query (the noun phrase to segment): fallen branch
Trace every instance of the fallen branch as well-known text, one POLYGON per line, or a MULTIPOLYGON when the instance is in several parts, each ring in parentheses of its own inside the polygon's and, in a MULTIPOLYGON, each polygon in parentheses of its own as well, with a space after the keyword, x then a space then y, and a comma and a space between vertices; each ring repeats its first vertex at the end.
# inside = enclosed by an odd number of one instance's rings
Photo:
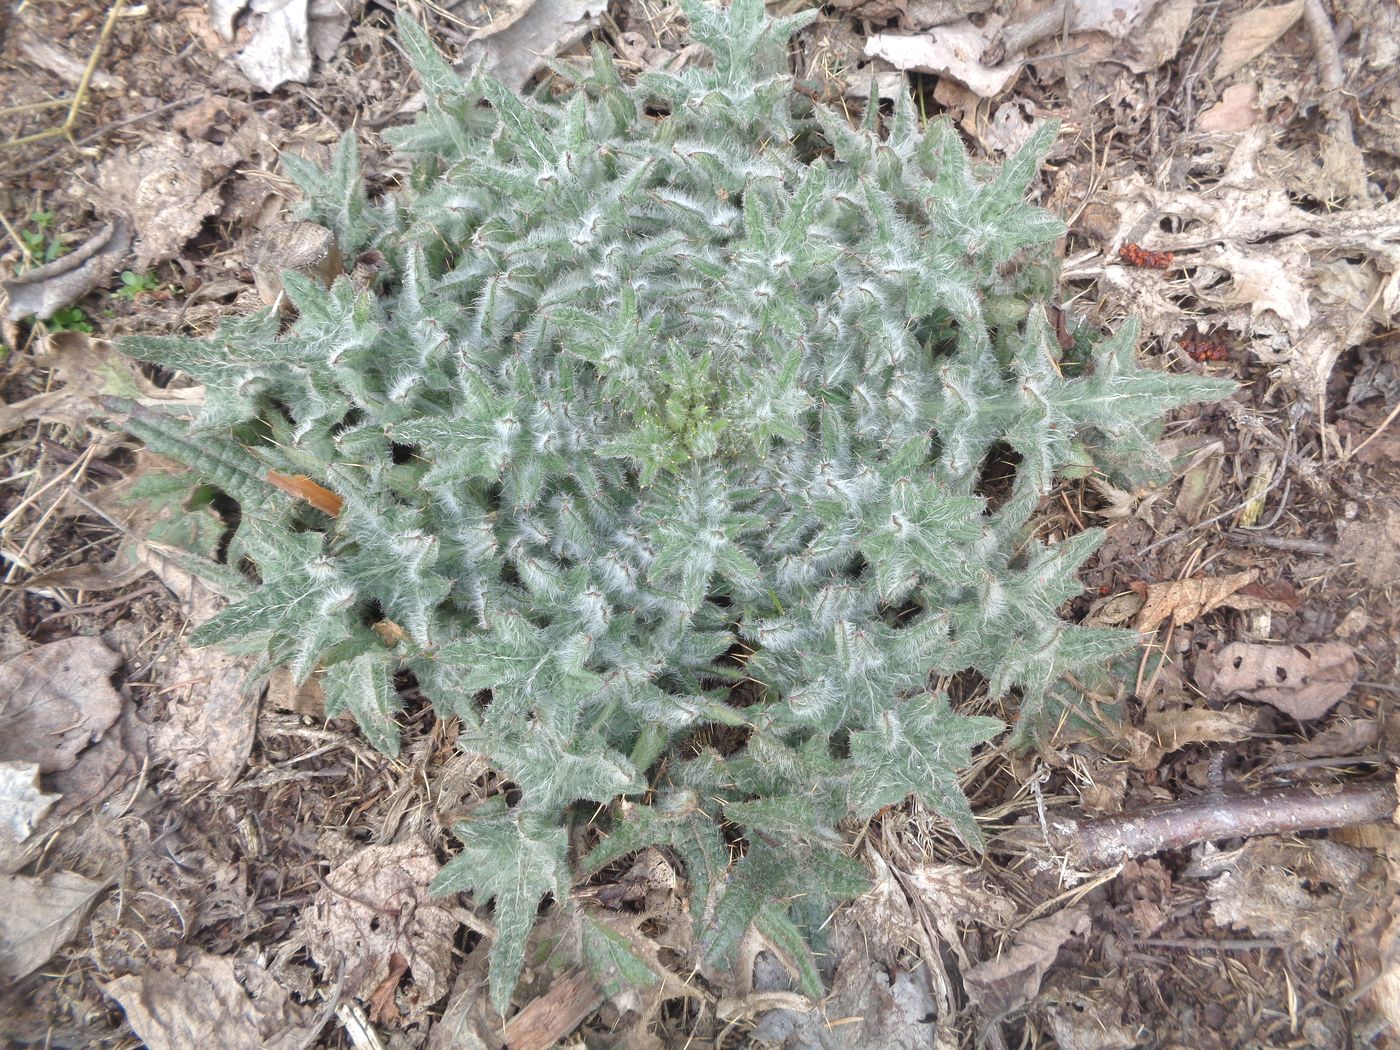
POLYGON ((1389 820, 1397 805, 1395 786, 1384 781, 1344 785, 1325 794, 1309 788, 1294 788, 1258 795, 1221 795, 1167 806, 1156 810, 1089 821, 1051 819, 1047 826, 1053 847, 1077 870, 1103 869, 1130 859, 1219 839, 1330 829, 1389 820))

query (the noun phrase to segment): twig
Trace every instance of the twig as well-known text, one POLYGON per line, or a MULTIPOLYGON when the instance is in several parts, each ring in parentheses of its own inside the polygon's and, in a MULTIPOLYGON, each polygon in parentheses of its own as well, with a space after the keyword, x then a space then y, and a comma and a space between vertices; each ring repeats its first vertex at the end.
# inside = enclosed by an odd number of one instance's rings
POLYGON ((1334 28, 1321 0, 1304 0, 1303 18, 1311 37, 1319 72, 1319 82, 1324 92, 1322 106, 1329 119, 1328 134, 1347 157, 1345 168, 1351 177, 1350 193, 1365 202, 1367 196, 1368 183, 1364 158, 1356 142, 1351 115, 1341 97, 1345 79, 1334 28))
POLYGON ((1357 446, 1346 453, 1344 460, 1348 461, 1357 455, 1389 426, 1400 414, 1400 403, 1397 404, 1375 430, 1357 446))
POLYGON ((1309 788, 1293 788, 1260 795, 1220 796, 1167 806, 1157 810, 1090 821, 1052 820, 1053 845, 1064 852, 1071 865, 1084 871, 1114 866, 1129 859, 1219 839, 1337 828, 1388 820, 1397 805, 1394 785, 1382 781, 1345 785, 1326 795, 1309 788))
MULTIPOLYGON (((68 104, 68 111, 61 125, 35 133, 10 139, 0 143, 0 147, 15 147, 54 137, 66 137, 72 141, 72 131, 82 107, 86 100, 91 82, 117 22, 127 0, 114 0, 81 76, 72 99, 68 104)), ((25 106, 0 109, 0 116, 23 111, 25 106)), ((63 104, 61 100, 53 100, 59 104, 63 104)))
POLYGON ((1238 402, 1228 399, 1220 403, 1236 425, 1246 430, 1268 448, 1282 456, 1285 464, 1311 489, 1318 495, 1330 498, 1332 494, 1331 480, 1341 482, 1341 478, 1324 476, 1315 464, 1301 456, 1294 450, 1290 441, 1286 441, 1273 432, 1265 421, 1238 402))
POLYGON ((1324 541, 1299 538, 1272 536, 1267 534, 1245 532, 1241 530, 1231 530, 1226 534, 1229 541, 1238 545, 1254 546, 1316 556, 1324 556, 1330 554, 1334 545, 1324 541))
POLYGON ((1019 54, 1032 45, 1053 36, 1064 27, 1068 11, 1067 0, 1058 0, 1044 10, 1021 21, 1005 27, 982 53, 980 60, 984 65, 993 67, 1001 65, 1009 55, 1019 54))
MULTIPOLYGON (((112 132, 139 122, 153 118, 175 110, 188 108, 202 103, 206 98, 204 93, 162 105, 107 124, 74 141, 72 147, 81 148, 112 132)), ((14 177, 23 177, 31 174, 43 167, 63 154, 66 149, 60 148, 48 154, 36 161, 11 173, 14 177)))
POLYGON ((1159 547, 1189 535, 1225 519, 1239 512, 1255 499, 1261 499, 1279 485, 1286 476, 1286 470, 1280 468, 1266 487, 1243 502, 1228 509, 1212 517, 1173 532, 1140 549, 1137 553, 1142 556, 1159 547))

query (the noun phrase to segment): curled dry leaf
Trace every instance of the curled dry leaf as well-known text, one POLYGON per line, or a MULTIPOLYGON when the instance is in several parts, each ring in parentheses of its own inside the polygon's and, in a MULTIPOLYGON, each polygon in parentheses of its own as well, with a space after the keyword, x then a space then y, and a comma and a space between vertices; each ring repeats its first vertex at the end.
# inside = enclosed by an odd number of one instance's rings
POLYGON ((1258 722, 1258 711, 1238 704, 1215 711, 1205 707, 1174 708, 1147 712, 1142 730, 1129 730, 1126 735, 1131 764, 1137 769, 1145 771, 1157 768, 1164 756, 1192 744, 1234 743, 1247 739, 1258 722))
POLYGON ((127 257, 131 247, 132 233, 126 222, 118 220, 106 226, 81 246, 65 255, 16 277, 0 281, 4 302, 3 319, 11 323, 33 317, 44 321, 114 277, 127 257))
POLYGON ((328 973, 343 974, 345 994, 367 998, 389 976, 391 956, 396 952, 406 958, 413 982, 420 992, 416 1002, 424 1009, 448 992, 453 939, 459 924, 444 902, 430 895, 428 886, 439 867, 431 849, 422 841, 405 841, 391 845, 366 847, 330 872, 304 920, 304 932, 311 954, 328 973))
POLYGON ((1002 955, 979 964, 964 973, 963 978, 968 999, 990 1018, 1002 1017, 1032 1000, 1039 991, 1043 976, 1054 962, 1060 948, 1071 936, 1086 934, 1092 925, 1087 905, 1081 903, 1026 924, 1017 934, 1010 948, 1002 955))
POLYGON ((3 706, 5 732, 0 735, 0 760, 34 761, 44 774, 69 769, 75 764, 79 753, 111 727, 121 712, 121 699, 109 680, 122 658, 95 638, 74 637, 38 647, 0 664, 0 702, 3 706))
POLYGON ((261 967, 199 952, 181 964, 173 951, 156 953, 142 974, 122 976, 104 986, 106 992, 120 1003, 135 1034, 149 1050, 186 1050, 199 1046, 218 1047, 222 1050, 300 1050, 313 1040, 321 1024, 313 1012, 292 1002, 286 991, 261 967))
POLYGON ((1267 703, 1301 721, 1322 717, 1346 695, 1358 677, 1359 667, 1353 648, 1344 642, 1332 642, 1315 645, 1276 645, 1236 642, 1226 646, 1211 657, 1200 661, 1197 668, 1197 685, 1219 697, 1238 696, 1251 701, 1267 703))
POLYGON ((1258 575, 1256 570, 1248 570, 1223 577, 1200 577, 1149 584, 1137 580, 1130 586, 1146 599, 1135 623, 1139 631, 1155 630, 1160 623, 1169 617, 1178 626, 1192 621, 1221 605, 1237 591, 1256 580, 1258 575))

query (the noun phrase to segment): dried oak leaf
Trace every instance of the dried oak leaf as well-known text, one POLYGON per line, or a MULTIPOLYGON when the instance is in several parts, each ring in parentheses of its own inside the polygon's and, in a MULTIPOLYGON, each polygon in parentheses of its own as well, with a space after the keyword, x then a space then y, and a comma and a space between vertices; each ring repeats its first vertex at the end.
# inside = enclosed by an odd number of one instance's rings
POLYGON ((311 1011, 292 1003, 286 991, 261 967, 251 964, 236 966, 230 959, 199 953, 183 964, 176 961, 174 952, 156 952, 150 965, 139 975, 122 976, 106 985, 104 990, 121 1004, 133 1031, 149 1050, 186 1050, 191 1047, 208 1046, 228 1050, 299 1050, 313 1039, 320 1024, 311 1011), (243 984, 238 979, 238 968, 243 972, 243 984))
POLYGON ((1251 701, 1267 703, 1301 721, 1322 717, 1347 694, 1359 674, 1358 662, 1351 646, 1340 641, 1313 645, 1276 645, 1236 642, 1226 646, 1209 658, 1197 663, 1197 685, 1219 697, 1235 695, 1251 701))
POLYGON ((460 923, 446 904, 429 893, 429 884, 440 867, 427 843, 416 840, 364 848, 329 873, 302 925, 311 955, 329 973, 343 974, 345 994, 366 998, 389 977, 393 953, 403 955, 420 994, 417 1001, 425 1007, 441 998, 449 989, 453 938, 460 923))
POLYGON ((121 662, 121 657, 95 638, 73 637, 32 649, 0 665, 0 689, 5 731, 0 737, 0 760, 34 761, 44 774, 72 768, 82 750, 108 730, 121 713, 121 699, 110 683, 110 677, 121 662))
POLYGON ((978 964, 963 974, 968 999, 990 1018, 1002 1017, 1033 999, 1039 991, 1043 976, 1054 962, 1060 948, 1071 936, 1085 934, 1092 925, 1088 907, 1081 903, 1026 924, 1018 933, 1011 947, 1002 955, 978 964))

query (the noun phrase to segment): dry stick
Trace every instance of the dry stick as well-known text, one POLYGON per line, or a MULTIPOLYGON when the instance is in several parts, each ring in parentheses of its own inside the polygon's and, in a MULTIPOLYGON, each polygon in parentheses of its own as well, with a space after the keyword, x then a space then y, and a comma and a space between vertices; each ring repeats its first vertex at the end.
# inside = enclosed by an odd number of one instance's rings
POLYGON ((1294 788, 1256 795, 1213 797, 1164 807, 1155 811, 1084 822, 1050 821, 1053 845, 1064 851, 1069 862, 1079 869, 1099 869, 1117 865, 1129 859, 1219 839, 1329 829, 1389 820, 1396 807, 1396 788, 1386 781, 1345 785, 1326 795, 1307 788, 1294 788))
POLYGON ((1265 420, 1238 402, 1228 399, 1220 404, 1234 423, 1245 430, 1271 450, 1282 456, 1284 462, 1314 493, 1328 499, 1333 495, 1332 482, 1338 483, 1350 496, 1350 489, 1344 479, 1336 475, 1324 475, 1315 463, 1301 456, 1293 449, 1292 444, 1275 434, 1265 420))
POLYGON ((1255 546, 1315 556, 1325 556, 1332 552, 1333 544, 1329 542, 1302 538, 1281 537, 1260 533, 1251 533, 1232 529, 1226 536, 1231 543, 1248 546, 1255 546))
POLYGON ((1009 55, 1019 54, 1039 41, 1050 38, 1064 28, 1069 12, 1067 0, 1058 0, 1046 9, 1019 22, 1005 27, 981 54, 981 63, 993 67, 1001 65, 1009 55))
POLYGON ((1303 7, 1303 19, 1311 36, 1319 72, 1319 82, 1324 91, 1323 108, 1329 119, 1328 133, 1341 149, 1352 154, 1351 160, 1360 164, 1356 175, 1360 185, 1350 187, 1364 204, 1367 194, 1367 179, 1363 157, 1356 143, 1352 119, 1344 101, 1340 97, 1345 87, 1345 76, 1341 61, 1334 28, 1321 0, 1305 0, 1303 7))

